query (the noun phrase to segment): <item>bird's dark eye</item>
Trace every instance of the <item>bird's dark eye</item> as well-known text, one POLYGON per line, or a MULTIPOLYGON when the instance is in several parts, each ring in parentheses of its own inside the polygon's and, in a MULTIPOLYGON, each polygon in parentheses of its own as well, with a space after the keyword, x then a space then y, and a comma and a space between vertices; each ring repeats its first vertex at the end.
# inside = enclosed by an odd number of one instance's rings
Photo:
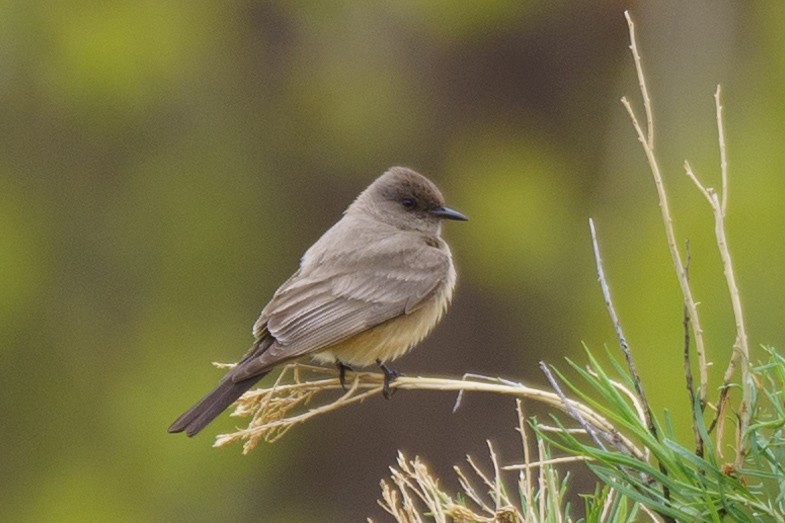
POLYGON ((416 201, 412 198, 404 198, 401 202, 404 207, 409 210, 415 209, 416 205, 416 201))

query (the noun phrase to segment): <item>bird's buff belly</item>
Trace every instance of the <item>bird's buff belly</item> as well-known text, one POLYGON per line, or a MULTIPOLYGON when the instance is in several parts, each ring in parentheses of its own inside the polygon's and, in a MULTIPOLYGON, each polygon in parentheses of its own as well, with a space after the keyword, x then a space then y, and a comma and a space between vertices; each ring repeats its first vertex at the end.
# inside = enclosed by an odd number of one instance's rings
POLYGON ((441 317, 448 300, 445 298, 433 300, 412 313, 408 315, 399 316, 341 342, 333 345, 313 355, 316 361, 327 364, 334 364, 336 360, 351 366, 366 366, 374 364, 378 360, 385 362, 389 362, 403 355, 429 333, 441 317))

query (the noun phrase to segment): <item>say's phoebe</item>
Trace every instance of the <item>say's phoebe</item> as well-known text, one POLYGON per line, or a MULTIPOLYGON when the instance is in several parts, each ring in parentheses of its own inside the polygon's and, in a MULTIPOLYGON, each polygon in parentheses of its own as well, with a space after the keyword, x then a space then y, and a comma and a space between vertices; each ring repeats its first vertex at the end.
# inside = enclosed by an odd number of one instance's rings
POLYGON ((345 211, 343 217, 306 251, 296 272, 277 290, 252 328, 255 342, 240 362, 221 379, 216 388, 171 424, 168 431, 195 435, 245 392, 277 365, 308 355, 320 362, 337 364, 342 384, 345 370, 354 366, 366 366, 377 363, 385 373, 385 397, 390 395, 389 381, 398 375, 383 364, 404 354, 428 334, 443 315, 452 297, 456 276, 449 247, 440 236, 442 219, 467 220, 464 215, 445 206, 444 198, 436 186, 422 175, 403 167, 393 167, 372 183, 345 211))

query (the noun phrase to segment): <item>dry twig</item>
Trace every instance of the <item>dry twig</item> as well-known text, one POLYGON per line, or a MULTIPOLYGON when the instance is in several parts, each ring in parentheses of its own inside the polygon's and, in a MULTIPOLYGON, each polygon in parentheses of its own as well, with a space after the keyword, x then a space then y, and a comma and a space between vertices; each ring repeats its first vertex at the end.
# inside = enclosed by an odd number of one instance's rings
MULTIPOLYGON (((736 339, 733 346, 733 352, 728 366, 724 374, 715 422, 724 416, 727 403, 726 399, 736 367, 741 363, 742 400, 738 410, 739 424, 739 431, 742 435, 746 434, 751 414, 752 389, 753 385, 750 376, 749 353, 748 339, 739 292, 725 230, 725 217, 727 208, 728 188, 726 149, 722 119, 721 90, 719 85, 715 93, 715 103, 719 142, 722 186, 719 196, 713 188, 704 186, 695 174, 689 162, 685 161, 684 166, 686 173, 706 199, 712 209, 715 225, 715 236, 731 301, 736 329, 736 339)), ((742 468, 745 452, 743 444, 736 447, 735 465, 737 470, 742 468)), ((718 444, 718 452, 721 456, 721 449, 718 444)), ((718 432, 718 443, 722 437, 718 432)))
POLYGON ((697 308, 676 241, 675 233, 673 227, 668 199, 660 169, 655 153, 653 131, 653 119, 649 95, 642 69, 641 61, 637 48, 634 26, 628 11, 624 14, 628 23, 632 53, 636 68, 641 93, 643 100, 647 126, 646 133, 642 128, 629 101, 624 96, 621 100, 630 117, 639 140, 644 150, 655 182, 668 245, 684 299, 690 315, 699 363, 700 388, 699 393, 701 411, 705 408, 708 378, 708 364, 703 336, 697 308))
POLYGON ((610 294, 610 289, 606 279, 595 228, 594 221, 589 219, 590 230, 598 277, 605 304, 614 327, 619 345, 623 353, 634 384, 640 405, 635 402, 649 431, 655 439, 658 439, 657 429, 653 421, 652 414, 643 388, 643 384, 637 371, 628 342, 624 334, 610 294))

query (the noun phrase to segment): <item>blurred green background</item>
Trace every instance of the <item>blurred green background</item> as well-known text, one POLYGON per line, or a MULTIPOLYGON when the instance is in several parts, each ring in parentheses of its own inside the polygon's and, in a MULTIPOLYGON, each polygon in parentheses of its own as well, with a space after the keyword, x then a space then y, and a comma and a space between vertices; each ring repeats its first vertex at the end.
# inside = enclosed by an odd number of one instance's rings
MULTIPOLYGON (((211 449, 212 437, 237 424, 225 414, 194 440, 166 434, 167 424, 211 388, 221 375, 209 362, 235 360, 251 343, 250 328, 270 294, 295 268, 301 253, 336 219, 355 195, 391 164, 413 166, 439 183, 451 206, 471 216, 470 223, 445 225, 461 275, 454 306, 434 335, 394 367, 410 374, 484 373, 544 384, 536 365, 542 359, 562 366, 566 355, 582 361, 582 340, 598 352, 615 341, 596 283, 586 219, 595 217, 614 298, 655 409, 669 409, 689 442, 682 370, 681 304, 645 159, 619 100, 625 94, 641 109, 622 11, 632 8, 654 105, 658 146, 680 238, 691 240, 693 283, 717 376, 725 366, 735 334, 707 205, 680 168, 687 157, 709 186, 719 182, 713 95, 717 83, 724 85, 731 182, 728 227, 753 347, 763 343, 785 347, 783 328, 785 184, 785 4, 720 2, 338 2, 54 2, 0 1, 0 494, 1 521, 364 521, 366 514, 384 520, 377 505, 378 485, 400 449, 425 456, 450 488, 457 488, 450 467, 469 453, 485 458, 485 438, 495 441, 505 463, 519 459, 512 401, 471 395, 454 415, 452 394, 401 392, 389 403, 380 398, 318 420, 243 458, 238 447, 211 449)), ((589 488, 579 473, 576 488, 589 488)))

